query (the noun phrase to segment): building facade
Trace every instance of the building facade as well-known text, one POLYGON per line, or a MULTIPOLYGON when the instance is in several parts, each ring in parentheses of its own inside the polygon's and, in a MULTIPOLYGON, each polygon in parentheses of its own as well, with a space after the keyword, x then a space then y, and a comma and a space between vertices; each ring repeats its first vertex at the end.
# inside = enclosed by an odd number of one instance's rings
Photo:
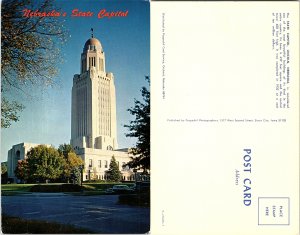
MULTIPOLYGON (((21 143, 19 144, 13 145, 11 149, 8 151, 7 164, 8 175, 9 181, 13 182, 17 182, 18 181, 16 177, 14 172, 16 168, 18 161, 18 160, 22 160, 26 159, 27 155, 27 153, 30 149, 39 145, 41 144, 29 143, 21 143)), ((45 145, 49 147, 51 146, 49 145, 45 145)))
POLYGON ((92 36, 86 42, 83 48, 80 61, 80 74, 75 74, 73 78, 72 95, 71 135, 71 143, 77 154, 84 160, 85 166, 83 180, 96 179, 104 180, 107 177, 106 172, 108 168, 113 155, 115 157, 123 176, 123 180, 132 180, 133 172, 122 166, 130 160, 128 149, 118 150, 117 133, 116 108, 116 94, 113 73, 106 71, 105 62, 105 54, 99 40, 92 36))
POLYGON ((114 77, 112 73, 106 73, 105 64, 105 55, 100 42, 97 38, 91 37, 85 44, 81 55, 80 66, 81 64, 80 73, 75 75, 74 74, 72 92, 72 104, 71 145, 75 148, 88 148, 106 150, 114 150, 118 148, 116 126, 116 98, 114 81, 114 77))
MULTIPOLYGON (((138 179, 142 179, 138 172, 136 175, 127 167, 123 165, 129 161, 128 149, 120 149, 117 151, 101 150, 97 149, 85 148, 81 148, 76 150, 77 154, 83 159, 85 163, 85 167, 83 173, 83 180, 106 180, 107 176, 106 172, 109 168, 110 162, 113 155, 116 160, 120 170, 122 174, 122 181, 131 181, 135 180, 135 175, 138 179)), ((12 148, 8 151, 7 164, 8 178, 10 183, 15 182, 19 182, 14 172, 17 166, 18 160, 23 160, 27 158, 27 154, 30 149, 42 144, 28 143, 21 143, 12 146, 12 148)), ((49 147, 51 145, 45 145, 49 147)))

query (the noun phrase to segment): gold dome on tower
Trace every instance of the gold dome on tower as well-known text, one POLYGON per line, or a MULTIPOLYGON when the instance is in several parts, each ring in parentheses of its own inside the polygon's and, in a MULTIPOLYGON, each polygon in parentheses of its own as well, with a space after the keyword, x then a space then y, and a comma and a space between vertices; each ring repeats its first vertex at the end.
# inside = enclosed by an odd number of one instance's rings
POLYGON ((84 51, 91 50, 102 50, 102 46, 99 40, 93 37, 89 39, 88 39, 85 44, 84 47, 84 51))

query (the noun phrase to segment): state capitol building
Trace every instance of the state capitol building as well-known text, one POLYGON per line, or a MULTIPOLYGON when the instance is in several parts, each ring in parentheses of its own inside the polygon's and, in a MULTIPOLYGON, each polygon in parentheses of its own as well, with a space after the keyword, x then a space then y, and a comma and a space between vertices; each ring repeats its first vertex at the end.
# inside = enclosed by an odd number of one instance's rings
MULTIPOLYGON (((109 165, 113 155, 119 166, 119 170, 121 171, 123 180, 134 180, 134 173, 127 167, 122 166, 131 160, 127 149, 118 149, 116 111, 116 93, 113 73, 106 71, 105 62, 105 53, 99 40, 92 35, 86 42, 81 53, 80 66, 80 74, 75 74, 73 78, 71 116, 71 138, 70 143, 75 150, 76 154, 83 159, 85 166, 83 173, 83 180, 106 180, 105 172, 109 169, 109 165)), ((31 148, 40 145, 31 143, 20 143, 12 147, 8 152, 8 177, 17 181, 14 171, 17 165, 18 160, 22 160, 26 158, 26 154, 31 148)))

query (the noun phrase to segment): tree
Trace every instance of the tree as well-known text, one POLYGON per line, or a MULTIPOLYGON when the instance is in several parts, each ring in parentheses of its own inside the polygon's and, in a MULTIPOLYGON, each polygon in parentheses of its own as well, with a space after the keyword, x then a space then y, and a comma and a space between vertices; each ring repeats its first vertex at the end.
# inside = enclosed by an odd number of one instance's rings
POLYGON ((6 172, 7 174, 7 162, 1 162, 1 175, 5 174, 6 172))
POLYGON ((110 181, 118 182, 121 181, 122 177, 122 175, 120 171, 119 172, 119 167, 114 156, 113 155, 110 163, 109 168, 106 172, 109 180, 110 181))
POLYGON ((28 151, 27 156, 28 168, 30 175, 30 179, 34 180, 45 181, 49 179, 56 179, 60 177, 63 172, 64 166, 66 164, 64 159, 54 147, 48 147, 44 145, 40 145, 36 147, 35 147, 28 151))
MULTIPOLYGON (((145 172, 150 169, 150 92, 146 87, 142 87, 141 92, 142 93, 143 101, 134 100, 135 106, 129 109, 128 110, 131 114, 135 116, 135 120, 130 121, 130 125, 124 125, 129 129, 130 133, 126 134, 127 137, 137 137, 136 147, 131 149, 131 153, 136 157, 132 157, 130 161, 126 164, 131 168, 139 169, 143 169, 145 172)), ((150 83, 149 77, 147 75, 146 78, 147 82, 150 83)))
POLYGON ((1 127, 4 128, 8 128, 13 123, 11 122, 16 122, 20 119, 19 118, 18 112, 22 111, 24 108, 24 106, 23 105, 18 103, 15 101, 10 102, 4 97, 2 97, 1 108, 1 127))
MULTIPOLYGON (((84 164, 83 160, 79 157, 73 152, 70 152, 65 160, 66 162, 64 166, 63 176, 69 181, 69 178, 74 178, 78 174, 78 170, 80 173, 79 167, 83 165, 85 165, 84 164)), ((76 180, 78 180, 77 178, 76 180)), ((80 175, 79 176, 80 178, 80 175)))
POLYGON ((73 179, 73 184, 80 184, 81 182, 81 171, 80 167, 75 167, 72 169, 71 176, 72 181, 73 179))
POLYGON ((76 154, 74 150, 70 144, 61 144, 58 149, 58 152, 64 157, 65 161, 65 163, 63 173, 63 178, 65 178, 68 183, 70 178, 71 178, 77 182, 80 180, 80 166, 84 165, 84 163, 82 159, 78 156, 76 154))
POLYGON ((29 170, 28 163, 26 159, 22 160, 18 160, 17 166, 14 172, 15 172, 16 177, 21 180, 26 181, 28 180, 30 175, 29 170))
POLYGON ((64 144, 59 145, 58 150, 60 154, 64 155, 65 158, 67 158, 69 152, 70 153, 75 153, 75 152, 72 146, 69 144, 64 143, 64 144))
POLYGON ((18 101, 8 96, 13 92, 21 92, 29 95, 25 90, 30 90, 34 87, 43 87, 53 85, 55 76, 57 73, 57 66, 61 61, 59 46, 66 41, 66 32, 61 21, 61 17, 24 17, 24 9, 33 9, 42 12, 51 12, 54 8, 55 0, 46 0, 42 1, 28 0, 3 0, 1 4, 1 90, 2 94, 1 101, 5 108, 1 108, 1 128, 8 128, 12 122, 18 121, 18 114, 25 107, 18 101))
POLYGON ((7 162, 1 162, 1 182, 2 184, 7 183, 8 176, 7 167, 7 162))

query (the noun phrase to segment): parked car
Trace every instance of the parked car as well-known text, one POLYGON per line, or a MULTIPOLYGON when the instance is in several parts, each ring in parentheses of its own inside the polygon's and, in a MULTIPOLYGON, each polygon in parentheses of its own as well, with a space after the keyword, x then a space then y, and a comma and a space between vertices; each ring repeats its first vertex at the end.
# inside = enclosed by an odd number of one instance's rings
POLYGON ((128 187, 130 186, 125 185, 114 185, 112 189, 114 192, 126 192, 135 191, 132 189, 128 187))
POLYGON ((106 191, 104 192, 109 193, 124 193, 133 192, 134 190, 135 189, 128 187, 130 186, 124 185, 115 185, 111 188, 106 189, 106 191))

